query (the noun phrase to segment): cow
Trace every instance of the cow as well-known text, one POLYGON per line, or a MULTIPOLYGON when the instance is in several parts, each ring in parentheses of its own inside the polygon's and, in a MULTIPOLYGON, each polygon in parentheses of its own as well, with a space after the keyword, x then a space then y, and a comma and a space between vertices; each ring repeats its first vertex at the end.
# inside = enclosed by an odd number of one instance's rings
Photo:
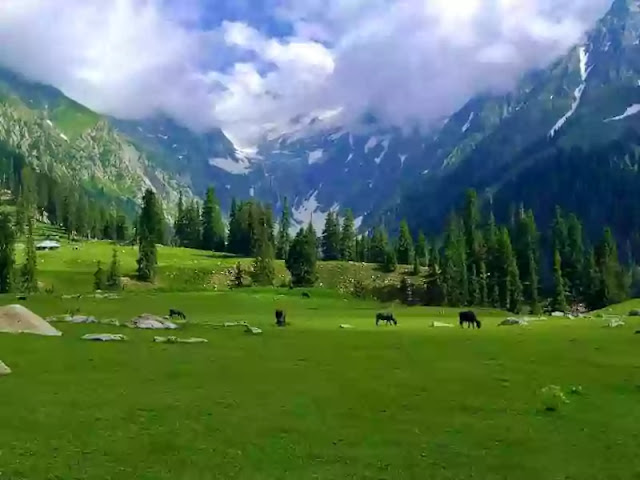
POLYGON ((469 328, 476 328, 481 329, 481 322, 477 318, 473 311, 465 311, 459 313, 459 323, 462 329, 466 323, 469 328))
POLYGON ((169 313, 169 317, 172 318, 178 317, 179 318, 183 320, 186 320, 186 316, 182 311, 175 309, 170 309, 169 313))
POLYGON ((307 292, 302 292, 301 297, 302 295, 302 298, 306 299, 310 299, 311 297, 309 293, 307 292))
POLYGON ((385 322, 387 326, 388 325, 392 325, 396 326, 399 324, 392 313, 377 313, 376 316, 376 326, 378 326, 380 322, 385 322))
POLYGON ((286 313, 279 309, 275 311, 276 324, 278 327, 282 327, 286 326, 286 313))

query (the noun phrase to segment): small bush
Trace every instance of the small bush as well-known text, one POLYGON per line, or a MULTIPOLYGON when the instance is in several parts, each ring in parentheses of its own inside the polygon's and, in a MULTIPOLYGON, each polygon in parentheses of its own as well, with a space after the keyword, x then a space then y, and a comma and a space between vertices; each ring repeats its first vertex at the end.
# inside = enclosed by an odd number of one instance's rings
POLYGON ((565 395, 560 387, 555 385, 551 385, 544 387, 541 391, 541 401, 543 406, 546 411, 555 411, 559 410, 562 405, 569 403, 565 395))

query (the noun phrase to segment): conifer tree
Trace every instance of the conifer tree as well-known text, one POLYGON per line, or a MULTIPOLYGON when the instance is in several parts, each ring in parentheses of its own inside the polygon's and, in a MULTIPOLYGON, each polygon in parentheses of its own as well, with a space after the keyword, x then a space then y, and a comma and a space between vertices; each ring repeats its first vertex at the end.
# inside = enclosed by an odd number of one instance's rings
POLYGON ((193 199, 185 209, 184 214, 184 233, 183 246, 192 249, 197 249, 201 247, 203 235, 202 234, 202 227, 200 210, 198 204, 193 199))
POLYGON ((355 221, 351 210, 347 210, 345 213, 345 217, 343 221, 340 239, 340 258, 344 261, 352 261, 356 260, 356 236, 355 221))
POLYGON ((286 266, 291 275, 292 285, 296 287, 309 287, 315 284, 317 277, 316 271, 317 253, 317 240, 315 237, 315 231, 310 223, 309 228, 301 228, 296 235, 291 245, 286 261, 286 266))
POLYGON ((396 271, 398 266, 395 249, 389 246, 385 253, 384 262, 380 266, 383 271, 388 273, 392 273, 396 271))
POLYGON ((16 227, 18 232, 21 233, 24 231, 24 226, 28 224, 35 216, 38 199, 36 177, 34 172, 29 166, 25 166, 21 171, 20 178, 21 182, 16 211, 16 227))
POLYGON ((501 284, 502 286, 501 276, 503 273, 503 265, 500 258, 499 239, 500 234, 496 225, 495 218, 491 211, 486 230, 486 239, 487 263, 486 267, 487 271, 487 287, 489 300, 489 304, 494 308, 498 308, 502 306, 501 295, 501 284))
MULTIPOLYGON (((554 252, 554 296, 552 302, 552 308, 557 311, 564 312, 568 311, 568 308, 566 300, 565 283, 564 276, 562 270, 562 262, 561 255, 557 247, 554 252)), ((558 247, 559 244, 555 243, 558 247)))
POLYGON ((413 265, 412 270, 412 274, 413 276, 417 276, 420 275, 421 271, 421 268, 417 255, 414 255, 413 265))
POLYGON ((532 312, 539 313, 541 309, 539 297, 539 271, 538 267, 539 257, 539 236, 533 212, 521 210, 516 221, 515 237, 515 251, 517 263, 519 267, 520 279, 524 288, 524 298, 529 305, 532 312))
POLYGON ((341 242, 339 221, 336 213, 329 211, 326 218, 324 229, 322 235, 322 246, 323 260, 328 261, 340 260, 340 244, 341 242))
POLYGON ((183 193, 180 191, 178 200, 176 218, 174 222, 174 231, 175 245, 182 247, 185 235, 184 220, 184 213, 185 209, 183 193))
POLYGON ((465 240, 462 223, 456 215, 451 214, 446 235, 444 254, 444 264, 443 268, 444 278, 444 287, 447 304, 451 306, 459 306, 466 305, 469 300, 469 289, 467 269, 467 261, 465 240))
POLYGON ((225 250, 225 228, 219 203, 213 187, 207 189, 204 205, 202 209, 201 222, 202 233, 201 248, 205 250, 221 252, 225 250))
POLYGON ((373 234, 370 240, 368 262, 372 263, 383 264, 385 260, 386 253, 388 248, 388 239, 387 234, 384 228, 380 226, 376 226, 373 231, 373 234))
POLYGON ((15 256, 15 231, 13 227, 13 222, 9 214, 5 212, 0 212, 0 293, 7 293, 11 291, 13 287, 15 256))
POLYGON ((75 230, 78 236, 82 238, 86 238, 88 234, 89 214, 89 208, 87 196, 83 194, 79 194, 76 207, 75 218, 74 225, 75 223, 75 230))
POLYGON ((152 189, 147 189, 144 194, 143 199, 143 206, 138 221, 138 231, 139 253, 137 262, 138 268, 138 278, 142 281, 150 282, 154 280, 155 276, 157 261, 157 252, 156 241, 159 235, 158 230, 163 227, 158 224, 159 210, 155 194, 152 189))
POLYGON ((123 214, 119 214, 116 216, 115 233, 115 239, 120 242, 128 241, 129 236, 129 223, 127 217, 123 214))
POLYGON ((111 290, 120 290, 122 286, 120 268, 120 263, 118 257, 117 249, 114 247, 112 254, 112 259, 110 265, 109 270, 106 277, 106 287, 111 290))
POLYGON ((427 252, 428 248, 426 238, 423 232, 421 230, 418 235, 418 239, 415 248, 415 255, 421 267, 427 267, 428 265, 427 252))
POLYGON ((586 260, 584 264, 583 277, 586 280, 584 286, 583 294, 586 305, 589 310, 595 310, 604 307, 603 301, 601 296, 602 288, 602 278, 596 260, 594 249, 590 248, 587 252, 586 256, 586 260))
POLYGON ((567 225, 562 210, 557 206, 555 211, 555 215, 552 224, 552 243, 551 247, 554 252, 557 251, 560 255, 562 264, 568 263, 568 252, 569 246, 567 225))
POLYGON ((240 247, 242 232, 241 220, 239 216, 239 208, 236 199, 233 197, 231 203, 229 218, 229 232, 227 246, 227 250, 229 253, 240 254, 240 247))
POLYGON ((94 274, 94 290, 99 291, 105 290, 106 286, 106 274, 102 266, 102 262, 98 260, 97 264, 97 268, 94 274))
POLYGON ((618 251, 616 241, 610 228, 605 228, 603 237, 596 251, 596 260, 599 270, 599 275, 601 280, 600 289, 600 299, 603 306, 619 303, 627 299, 628 295, 624 272, 619 262, 618 251))
POLYGON ((585 253, 583 239, 583 231, 582 224, 576 215, 572 214, 568 216, 567 225, 567 250, 566 259, 563 259, 563 271, 568 283, 568 288, 572 301, 576 302, 583 298, 584 291, 585 287, 583 274, 584 268, 585 253))
POLYGON ((278 236, 276 246, 276 258, 284 261, 287 257, 291 242, 291 237, 289 231, 291 227, 291 214, 289 208, 287 197, 284 197, 283 207, 278 229, 278 236))
POLYGON ((273 286, 276 277, 275 272, 274 260, 275 258, 273 246, 269 237, 267 229, 263 228, 260 233, 259 237, 254 255, 253 267, 251 273, 251 277, 254 285, 265 286, 273 286))
POLYGON ((413 260, 414 250, 413 240, 406 220, 403 220, 400 224, 400 230, 396 250, 398 263, 402 265, 407 265, 411 264, 413 260))
POLYGON ((499 243, 498 248, 501 265, 498 270, 499 286, 500 307, 511 312, 517 313, 521 310, 522 302, 522 287, 517 263, 511 242, 509 231, 506 227, 501 227, 499 235, 499 243))
POLYGON ((34 238, 33 237, 33 220, 30 220, 28 224, 28 228, 26 240, 26 254, 25 261, 22 266, 20 272, 21 284, 21 288, 24 293, 34 293, 38 291, 37 270, 37 257, 34 238))

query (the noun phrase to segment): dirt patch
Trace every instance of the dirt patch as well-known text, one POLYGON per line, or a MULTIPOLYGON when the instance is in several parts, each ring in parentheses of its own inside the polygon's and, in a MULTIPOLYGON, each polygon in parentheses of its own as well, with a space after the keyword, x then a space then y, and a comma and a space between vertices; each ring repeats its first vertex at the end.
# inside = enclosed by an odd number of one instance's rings
POLYGON ((49 336, 60 336, 63 334, 53 327, 46 321, 42 318, 21 305, 11 305, 0 307, 0 332, 11 333, 28 333, 49 336))

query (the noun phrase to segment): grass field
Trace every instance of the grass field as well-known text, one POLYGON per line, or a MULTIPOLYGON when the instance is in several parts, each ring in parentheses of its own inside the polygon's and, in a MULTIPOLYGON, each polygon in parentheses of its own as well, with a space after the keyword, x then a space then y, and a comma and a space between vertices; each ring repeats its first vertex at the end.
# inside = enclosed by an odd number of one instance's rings
MULTIPOLYGON (((56 324, 65 334, 60 338, 0 335, 0 356, 15 372, 0 380, 0 479, 358 479, 640 479, 640 337, 632 335, 640 320, 631 319, 622 329, 603 329, 604 320, 545 320, 523 327, 496 327, 504 316, 498 312, 480 312, 484 327, 480 331, 430 328, 432 320, 454 322, 457 311, 393 306, 357 301, 326 291, 313 291, 311 300, 304 300, 295 292, 274 289, 231 292, 131 292, 118 299, 65 299, 47 294, 31 298, 24 304, 43 317, 77 309, 86 314, 125 320, 144 312, 163 314, 171 307, 182 308, 191 320, 180 335, 206 337, 211 343, 200 345, 165 345, 152 343, 153 333, 115 327, 56 324), (545 412, 539 398, 540 389, 552 383, 562 387, 583 386, 583 395, 575 395, 557 412, 545 412), (123 332, 131 338, 124 344, 93 344, 79 339, 88 332, 123 332), (216 329, 202 323, 245 320, 264 329, 263 336, 251 336, 236 328, 216 329), (384 308, 392 308, 399 320, 399 327, 374 327, 374 313, 384 308), (293 326, 283 329, 273 328, 273 309, 284 307, 293 326), (354 330, 340 330, 341 323, 352 323, 354 330)), ((16 301, 8 296, 1 303, 16 301)))

